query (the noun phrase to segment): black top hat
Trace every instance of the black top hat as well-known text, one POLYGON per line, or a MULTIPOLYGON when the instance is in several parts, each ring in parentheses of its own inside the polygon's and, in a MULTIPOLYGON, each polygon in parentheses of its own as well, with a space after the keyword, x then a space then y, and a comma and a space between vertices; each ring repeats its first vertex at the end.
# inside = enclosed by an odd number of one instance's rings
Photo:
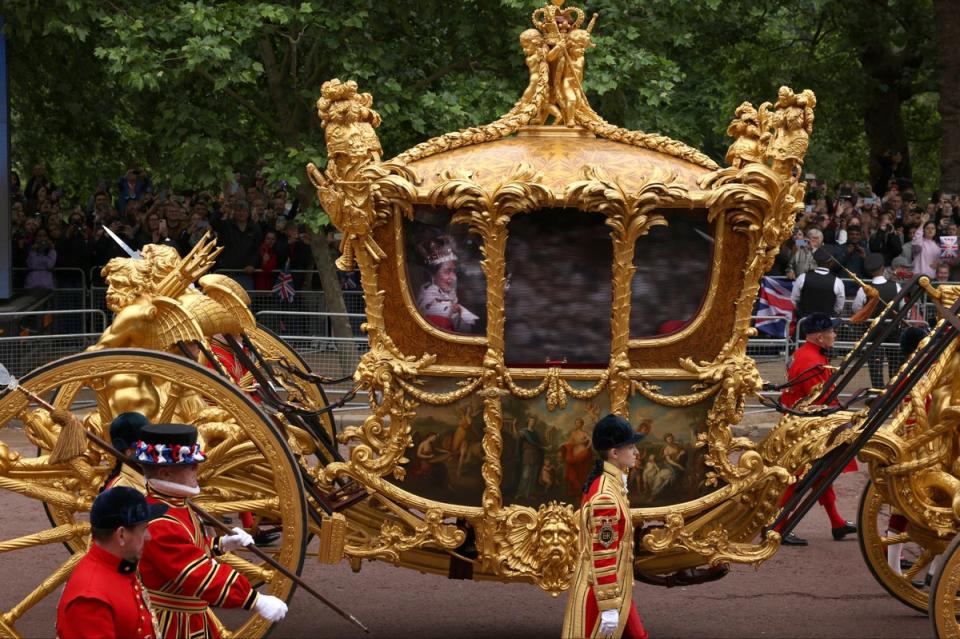
POLYGON ((864 271, 869 274, 881 269, 885 266, 883 256, 878 253, 869 253, 864 260, 864 271))
POLYGON ((638 443, 644 438, 643 434, 635 432, 627 420, 615 414, 609 414, 597 422, 593 429, 592 440, 593 448, 598 451, 603 451, 638 443))
POLYGON ((135 526, 158 518, 164 514, 168 508, 165 504, 148 504, 144 495, 134 488, 123 486, 116 486, 103 492, 94 500, 90 513, 90 524, 94 529, 112 530, 120 527, 131 528, 135 526))
POLYGON ((198 432, 195 427, 184 424, 148 424, 141 429, 141 440, 137 442, 134 457, 135 461, 148 465, 172 465, 195 464, 205 461, 205 457, 198 443, 198 432))
POLYGON ((841 319, 833 318, 824 313, 813 313, 803 318, 803 328, 806 335, 813 334, 835 328, 841 323, 841 319))
POLYGON ((145 416, 136 412, 126 412, 116 416, 111 423, 109 432, 112 445, 118 450, 123 451, 129 448, 133 448, 140 439, 141 429, 150 423, 145 416))

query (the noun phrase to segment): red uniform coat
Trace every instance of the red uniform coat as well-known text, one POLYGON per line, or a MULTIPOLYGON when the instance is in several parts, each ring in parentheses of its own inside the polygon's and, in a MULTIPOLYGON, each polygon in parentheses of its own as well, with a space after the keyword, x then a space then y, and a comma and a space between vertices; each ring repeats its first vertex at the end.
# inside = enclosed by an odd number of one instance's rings
MULTIPOLYGON (((803 381, 784 390, 781 396, 781 401, 785 407, 791 408, 801 400, 809 396, 815 387, 820 384, 824 384, 831 376, 831 372, 827 366, 829 361, 823 349, 813 343, 806 341, 795 351, 793 361, 788 371, 787 377, 789 381, 802 377, 803 381)), ((857 463, 854 458, 845 468, 843 472, 852 472, 858 469, 857 463)))
POLYGON ((149 606, 143 596, 143 588, 137 575, 135 564, 123 561, 94 543, 74 569, 58 604, 56 626, 58 639, 155 639, 156 635, 149 606))
POLYGON ((646 639, 647 635, 632 599, 633 573, 633 528, 630 516, 628 496, 624 481, 625 475, 611 463, 605 463, 603 473, 594 480, 583 498, 580 513, 579 560, 573 576, 561 636, 568 639, 598 636, 601 613, 607 610, 619 610, 619 625, 613 638, 646 639))
POLYGON ((781 399, 784 406, 791 408, 798 402, 807 397, 816 386, 826 382, 832 373, 827 367, 829 361, 822 348, 810 342, 805 342, 795 351, 793 361, 788 371, 787 377, 789 382, 802 376, 803 381, 783 391, 781 399))
POLYGON ((140 566, 142 580, 148 591, 161 634, 166 639, 218 638, 219 634, 208 606, 228 608, 242 607, 249 610, 256 601, 257 593, 251 587, 246 578, 227 565, 217 562, 213 554, 219 550, 204 534, 202 526, 196 516, 185 504, 183 500, 148 492, 146 500, 150 503, 163 503, 169 506, 167 514, 149 523, 150 540, 145 544, 140 566))

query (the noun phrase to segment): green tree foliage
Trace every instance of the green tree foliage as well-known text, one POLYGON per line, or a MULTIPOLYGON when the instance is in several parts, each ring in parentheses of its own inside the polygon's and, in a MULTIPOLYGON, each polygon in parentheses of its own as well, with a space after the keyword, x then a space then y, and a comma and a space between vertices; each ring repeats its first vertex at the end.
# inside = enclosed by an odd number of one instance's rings
MULTIPOLYGON (((87 189, 97 177, 116 178, 129 163, 147 166, 158 181, 174 187, 215 187, 237 168, 245 170, 264 158, 267 172, 302 186, 306 161, 323 162, 323 142, 314 106, 322 81, 334 77, 354 79, 373 95, 384 122, 379 133, 390 156, 430 136, 490 120, 511 107, 527 81, 517 38, 538 3, 531 0, 426 0, 392 3, 369 0, 317 0, 300 2, 100 0, 6 0, 5 10, 9 26, 14 124, 14 156, 22 167, 43 158, 59 181, 87 189)), ((738 102, 773 99, 780 84, 813 89, 818 95, 817 123, 807 165, 822 177, 866 179, 870 156, 901 144, 932 186, 936 181, 935 141, 936 109, 931 0, 645 0, 598 0, 585 4, 589 13, 599 13, 585 84, 594 108, 614 123, 675 136, 721 159, 727 145, 724 130, 738 102)))

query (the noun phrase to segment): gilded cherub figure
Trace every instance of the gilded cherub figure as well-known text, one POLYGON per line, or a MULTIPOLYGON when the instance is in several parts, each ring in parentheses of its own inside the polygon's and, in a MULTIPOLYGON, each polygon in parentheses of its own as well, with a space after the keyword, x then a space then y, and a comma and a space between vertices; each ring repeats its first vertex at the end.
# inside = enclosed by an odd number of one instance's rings
MULTIPOLYGON (((810 90, 805 90, 796 95, 789 87, 784 86, 779 89, 777 101, 774 105, 774 111, 770 116, 770 126, 773 130, 772 134, 767 131, 761 139, 761 144, 767 143, 765 159, 772 160, 774 170, 782 175, 796 175, 802 165, 805 154, 809 144, 809 136, 812 132, 816 102, 815 94, 810 90)), ((764 104, 761 108, 761 118, 766 110, 764 104)))
POLYGON ((562 47, 554 47, 548 54, 548 61, 551 55, 558 56, 557 73, 552 79, 555 87, 554 95, 561 114, 561 120, 566 127, 576 127, 576 114, 579 109, 588 105, 586 97, 582 87, 585 59, 584 54, 586 49, 594 46, 590 33, 586 30, 580 29, 575 29, 568 34, 562 47))
MULTIPOLYGON (((546 55, 546 44, 542 34, 538 29, 527 29, 520 34, 519 38, 521 47, 525 55, 525 62, 529 72, 530 79, 528 85, 520 99, 521 103, 529 103, 535 100, 541 74, 541 63, 546 55)), ((553 90, 547 77, 548 97, 534 121, 535 124, 542 124, 548 117, 553 116, 555 120, 559 120, 561 116, 560 112, 552 100, 553 90)))
POLYGON ((727 135, 733 137, 734 141, 727 150, 725 160, 731 167, 740 168, 749 162, 761 162, 763 158, 763 151, 760 144, 763 128, 760 121, 760 115, 750 102, 744 102, 735 110, 735 117, 727 127, 727 135))

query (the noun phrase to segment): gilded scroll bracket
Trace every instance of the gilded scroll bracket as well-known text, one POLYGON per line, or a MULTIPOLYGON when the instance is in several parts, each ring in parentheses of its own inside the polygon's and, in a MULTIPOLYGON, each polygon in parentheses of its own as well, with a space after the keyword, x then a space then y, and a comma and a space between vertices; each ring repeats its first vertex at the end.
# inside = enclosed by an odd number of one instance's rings
POLYGON ((781 538, 776 531, 767 531, 761 543, 757 544, 742 543, 731 541, 727 530, 718 523, 707 523, 699 528, 687 527, 681 514, 672 513, 666 516, 663 528, 654 530, 643 537, 642 542, 645 549, 653 553, 662 553, 670 550, 683 549, 702 556, 709 565, 716 566, 726 562, 744 563, 758 566, 773 555, 779 549, 781 538))

